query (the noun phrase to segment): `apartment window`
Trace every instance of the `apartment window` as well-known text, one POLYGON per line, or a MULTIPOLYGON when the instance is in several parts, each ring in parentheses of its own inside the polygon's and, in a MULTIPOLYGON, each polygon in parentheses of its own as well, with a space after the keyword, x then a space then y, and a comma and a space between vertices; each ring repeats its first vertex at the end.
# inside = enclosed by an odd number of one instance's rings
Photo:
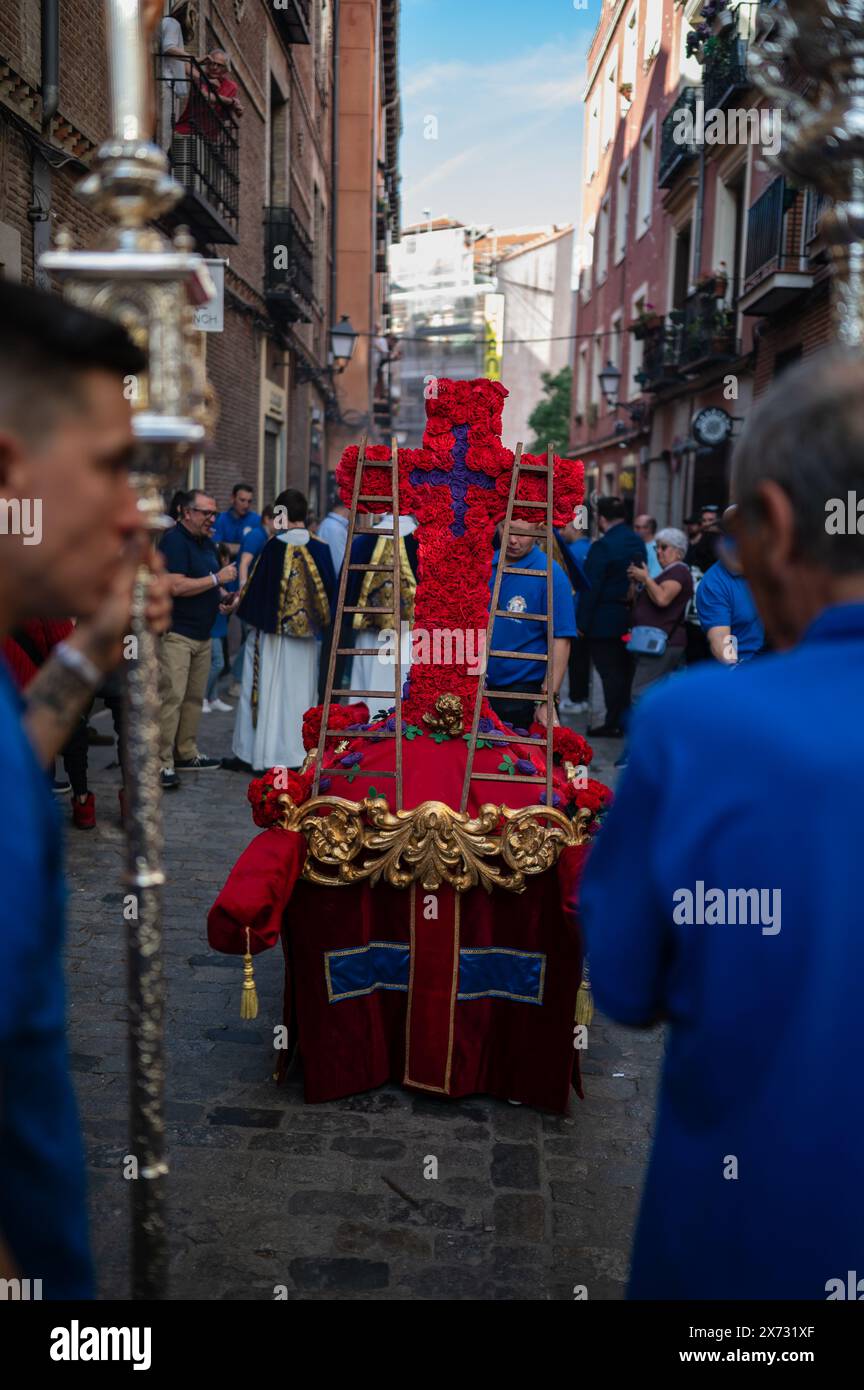
POLYGON ((636 237, 641 237, 651 224, 654 197, 655 175, 656 113, 654 113, 643 131, 640 142, 639 155, 636 237))
POLYGON ((688 223, 677 232, 673 245, 674 256, 672 278, 672 308, 683 309, 689 293, 691 278, 692 236, 692 225, 688 223))
POLYGON ((622 371, 623 351, 622 323, 623 319, 622 311, 618 311, 612 316, 610 324, 611 331, 608 340, 608 348, 607 359, 617 370, 622 371))
POLYGON ((591 220, 586 229, 585 262, 582 273, 582 297, 583 303, 587 303, 591 296, 595 251, 595 220, 591 220))
POLYGON ((637 81, 638 29, 638 4, 634 4, 625 21, 624 30, 621 80, 622 92, 622 113, 626 111, 635 96, 637 81), (626 93, 629 86, 629 95, 626 93))
POLYGON ((588 122, 588 136, 586 148, 586 182, 590 182, 598 170, 599 164, 600 142, 600 126, 599 93, 595 93, 591 104, 588 122))
POLYGON ((662 22, 663 0, 646 0, 645 25, 643 52, 643 60, 645 64, 649 64, 659 51, 662 33, 662 22))
MULTIPOLYGON (((630 334, 629 362, 630 366, 629 385, 623 398, 630 399, 641 394, 642 386, 636 379, 642 371, 644 359, 644 341, 630 334)), ((647 311, 647 290, 638 292, 632 302, 632 320, 636 320, 641 314, 647 311)))
POLYGON ((604 282, 608 275, 609 255, 610 223, 610 197, 608 193, 601 204, 597 239, 597 282, 598 286, 604 282))
POLYGON ((607 65, 605 75, 603 105, 602 136, 602 145, 605 150, 614 137, 618 110, 617 78, 618 66, 617 52, 607 65))
POLYGON ((630 164, 629 160, 619 169, 616 202, 615 231, 615 248, 614 261, 617 266, 623 258, 626 252, 628 235, 630 192, 630 164))
POLYGON ((287 206, 289 202, 288 190, 289 136, 289 108, 275 80, 271 74, 270 91, 269 162, 270 205, 277 207, 287 206))
POLYGON ((689 85, 697 86, 701 85, 703 76, 703 69, 695 54, 688 57, 687 50, 687 39, 692 27, 691 21, 698 22, 698 16, 705 0, 688 0, 681 14, 680 32, 679 71, 683 82, 689 85))
POLYGON ((588 381, 589 359, 589 352, 587 344, 580 348, 577 367, 576 392, 576 413, 584 420, 589 400, 588 381))
POLYGON ((605 365, 604 356, 604 336, 599 332, 594 341, 592 355, 593 360, 589 386, 590 392, 590 404, 599 407, 600 399, 600 390, 599 377, 605 365))

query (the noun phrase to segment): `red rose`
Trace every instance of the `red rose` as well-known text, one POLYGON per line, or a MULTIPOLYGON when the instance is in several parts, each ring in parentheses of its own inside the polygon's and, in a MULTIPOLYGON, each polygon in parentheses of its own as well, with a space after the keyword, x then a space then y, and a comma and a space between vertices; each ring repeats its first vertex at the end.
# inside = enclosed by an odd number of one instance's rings
POLYGON ((254 823, 261 828, 268 828, 278 823, 284 810, 279 799, 285 794, 297 805, 301 804, 308 798, 311 784, 310 779, 283 767, 269 769, 262 777, 251 781, 247 790, 247 797, 251 805, 254 823))
MULTIPOLYGON (((575 765, 590 765, 593 758, 593 749, 581 735, 564 726, 556 726, 553 730, 553 757, 557 763, 569 762, 575 765)), ((546 737, 546 729, 536 721, 530 728, 531 737, 546 737)))
POLYGON ((578 809, 587 809, 591 811, 593 817, 599 818, 609 809, 614 799, 612 791, 599 781, 589 778, 587 786, 583 788, 574 787, 573 800, 578 809))
MULTIPOLYGON (((329 725, 331 729, 344 729, 354 725, 369 723, 369 709, 364 703, 356 703, 346 706, 333 704, 330 708, 329 725)), ((317 750, 320 738, 321 724, 324 706, 319 705, 306 711, 303 718, 302 734, 304 747, 307 751, 317 750)), ((331 747, 335 744, 337 736, 333 735, 326 738, 327 747, 331 747)))

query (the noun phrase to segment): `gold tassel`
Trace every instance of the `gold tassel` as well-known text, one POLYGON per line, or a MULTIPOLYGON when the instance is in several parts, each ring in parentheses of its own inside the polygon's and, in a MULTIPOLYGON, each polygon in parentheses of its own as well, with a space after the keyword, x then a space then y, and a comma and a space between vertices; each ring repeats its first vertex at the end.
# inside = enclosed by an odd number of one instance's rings
POLYGON ((252 958, 250 947, 250 928, 246 926, 246 944, 247 948, 244 958, 244 977, 242 989, 240 1015, 242 1019, 255 1019, 258 1015, 258 998, 254 978, 252 958))
POLYGON ((594 1016, 594 1002, 591 987, 587 958, 583 965, 582 979, 577 994, 575 1020, 576 1024, 588 1027, 592 1024, 594 1016))

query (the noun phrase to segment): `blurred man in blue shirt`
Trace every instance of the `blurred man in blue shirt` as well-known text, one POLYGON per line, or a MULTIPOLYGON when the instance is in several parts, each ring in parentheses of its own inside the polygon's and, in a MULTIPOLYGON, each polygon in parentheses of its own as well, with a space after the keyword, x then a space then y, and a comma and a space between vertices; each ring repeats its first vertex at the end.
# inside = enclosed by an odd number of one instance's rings
POLYGON ((864 781, 864 534, 828 535, 825 506, 860 487, 864 440, 864 360, 838 353, 810 357, 783 376, 756 407, 736 453, 734 528, 741 560, 775 653, 741 667, 732 690, 727 673, 708 665, 644 696, 633 719, 631 756, 613 811, 598 838, 586 869, 581 903, 597 1001, 606 1014, 640 1028, 665 1019, 669 1032, 654 1142, 633 1255, 630 1297, 669 1299, 823 1299, 834 1296, 850 1270, 864 1272, 864 1120, 859 1098, 864 1062, 861 993, 864 963, 860 872, 861 800, 864 781))
MULTIPOLYGON (((65 1037, 64 931, 65 893, 60 833, 46 771, 106 675, 119 664, 129 626, 132 588, 142 553, 136 497, 128 478, 135 451, 130 408, 124 394, 124 376, 140 374, 147 362, 120 327, 49 296, 0 279, 0 491, 13 511, 38 498, 42 525, 40 544, 32 545, 23 534, 5 535, 0 550, 0 639, 29 618, 79 617, 73 636, 58 645, 27 689, 25 708, 0 660, 0 803, 5 811, 0 857, 0 1241, 0 1278, 41 1280, 43 1296, 56 1299, 92 1298, 94 1291, 87 1225, 85 1166, 65 1037)), ((160 631, 168 623, 167 585, 162 577, 153 586, 148 614, 160 631)))
MULTIPOLYGON (((212 538, 215 543, 224 543, 228 546, 232 560, 238 560, 241 552, 245 536, 254 528, 261 525, 261 517, 250 508, 254 494, 251 486, 243 483, 237 483, 232 490, 232 505, 218 516, 213 527, 212 538)), ((225 587, 236 589, 237 581, 225 587)))
POLYGON ((764 649, 765 633, 749 586, 743 574, 734 538, 728 532, 736 511, 735 506, 728 508, 724 518, 724 532, 717 546, 717 561, 704 576, 697 589, 696 606, 701 626, 707 637, 712 656, 724 665, 734 665, 750 659, 764 649))
MULTIPOLYGON (((553 559, 553 639, 549 646, 550 662, 537 660, 537 654, 545 655, 547 651, 547 623, 538 619, 512 617, 495 617, 491 650, 525 654, 521 660, 489 656, 487 664, 487 689, 537 694, 536 712, 530 701, 501 697, 489 699, 492 707, 502 720, 520 728, 527 728, 535 717, 542 723, 546 723, 546 699, 547 673, 551 668, 551 689, 556 698, 569 659, 570 641, 576 634, 573 598, 570 584, 561 567, 553 559)), ((547 558, 531 536, 515 534, 510 537, 505 556, 505 569, 516 569, 530 573, 502 574, 498 612, 543 615, 547 613, 547 558)), ((492 591, 501 554, 500 549, 494 553, 490 587, 492 591)))

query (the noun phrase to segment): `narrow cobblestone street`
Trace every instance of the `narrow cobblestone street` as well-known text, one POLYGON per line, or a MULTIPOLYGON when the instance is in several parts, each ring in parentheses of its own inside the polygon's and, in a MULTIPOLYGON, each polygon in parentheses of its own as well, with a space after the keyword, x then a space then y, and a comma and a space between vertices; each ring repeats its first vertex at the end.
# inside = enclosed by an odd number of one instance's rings
MULTIPOLYGON (((618 1299, 623 1295, 630 1238, 648 1149, 662 1039, 658 1030, 641 1034, 596 1020, 584 1059, 585 1101, 573 1096, 568 1117, 549 1116, 479 1096, 451 1103, 389 1087, 327 1105, 305 1106, 297 1071, 281 1089, 272 1080, 272 1026, 281 1020, 282 956, 277 950, 255 958, 261 1010, 255 1023, 240 1023, 240 962, 207 949, 206 912, 234 860, 256 832, 245 800, 246 778, 218 771, 185 776, 182 789, 166 797, 166 926, 169 1188, 172 1299, 271 1299, 280 1285, 289 1299, 573 1299, 575 1286, 586 1285, 588 1299, 618 1299), (423 1177, 426 1158, 437 1158, 438 1179, 423 1177)), ((125 943, 120 874, 123 860, 113 749, 90 749, 98 819, 96 832, 68 831, 71 1048, 89 1155, 93 1234, 102 1297, 128 1297, 129 1190, 122 1171, 127 1142, 125 943)), ((228 751, 232 715, 202 718, 201 750, 214 756, 228 751)), ((597 774, 609 783, 616 745, 597 746, 597 774)))

